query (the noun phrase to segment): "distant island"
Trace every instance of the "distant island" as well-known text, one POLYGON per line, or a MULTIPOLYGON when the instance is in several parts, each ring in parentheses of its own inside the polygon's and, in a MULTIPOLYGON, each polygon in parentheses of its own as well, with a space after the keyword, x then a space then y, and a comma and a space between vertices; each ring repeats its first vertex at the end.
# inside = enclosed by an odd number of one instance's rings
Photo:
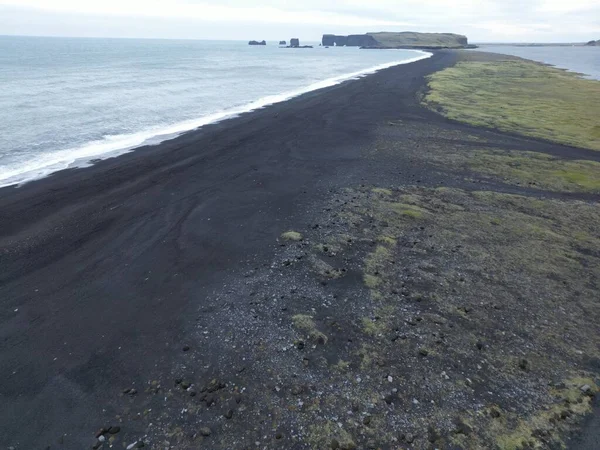
POLYGON ((587 46, 600 46, 600 40, 595 40, 597 41, 592 40, 585 44, 587 46))
POLYGON ((262 45, 260 46, 264 46, 266 45, 266 41, 264 40, 260 41, 252 40, 250 42, 249 40, 249 45, 255 46, 262 45))
POLYGON ((377 33, 368 33, 360 35, 354 35, 344 36, 329 34, 323 35, 322 42, 322 46, 340 46, 359 47, 369 49, 392 49, 396 48, 423 49, 466 48, 472 48, 475 46, 469 46, 467 36, 449 33, 428 33, 406 32, 379 32, 377 33))

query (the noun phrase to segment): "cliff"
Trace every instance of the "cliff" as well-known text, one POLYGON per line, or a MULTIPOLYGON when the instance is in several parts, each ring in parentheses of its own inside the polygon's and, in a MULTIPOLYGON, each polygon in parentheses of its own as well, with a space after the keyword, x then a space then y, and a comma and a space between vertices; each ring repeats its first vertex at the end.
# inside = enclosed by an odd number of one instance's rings
POLYGON ((463 48, 468 47, 468 40, 466 36, 449 33, 428 33, 406 32, 380 32, 378 33, 369 33, 362 35, 338 36, 340 35, 326 34, 323 36, 322 43, 325 46, 355 46, 367 48, 425 48, 429 49, 442 48, 463 48))

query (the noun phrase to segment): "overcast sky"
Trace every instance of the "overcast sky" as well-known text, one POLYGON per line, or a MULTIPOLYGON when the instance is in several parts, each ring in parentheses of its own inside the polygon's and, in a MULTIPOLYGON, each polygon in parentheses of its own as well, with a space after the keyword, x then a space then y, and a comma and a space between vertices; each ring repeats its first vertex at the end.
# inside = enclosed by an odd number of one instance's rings
POLYGON ((0 35, 16 35, 219 39, 258 39, 277 40, 298 37, 304 40, 318 41, 323 33, 347 34, 374 31, 414 31, 453 32, 467 35, 471 42, 575 42, 600 39, 600 0, 327 0, 257 0, 253 1, 231 0, 208 1, 198 0, 0 0, 0 35))

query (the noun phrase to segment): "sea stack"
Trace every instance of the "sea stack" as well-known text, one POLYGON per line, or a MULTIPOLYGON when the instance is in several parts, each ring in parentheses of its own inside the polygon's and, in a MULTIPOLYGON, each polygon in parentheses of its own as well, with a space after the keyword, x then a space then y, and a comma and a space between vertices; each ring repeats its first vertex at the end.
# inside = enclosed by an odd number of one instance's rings
POLYGON ((284 40, 283 40, 279 42, 279 45, 282 46, 286 46, 287 44, 288 43, 284 40))
POLYGON ((290 41, 290 47, 292 48, 296 48, 300 47, 300 42, 298 38, 292 38, 290 41))
POLYGON ((249 45, 255 46, 258 45, 262 45, 262 46, 266 45, 266 41, 264 40, 260 41, 260 42, 255 40, 251 40, 250 42, 249 40, 249 45))

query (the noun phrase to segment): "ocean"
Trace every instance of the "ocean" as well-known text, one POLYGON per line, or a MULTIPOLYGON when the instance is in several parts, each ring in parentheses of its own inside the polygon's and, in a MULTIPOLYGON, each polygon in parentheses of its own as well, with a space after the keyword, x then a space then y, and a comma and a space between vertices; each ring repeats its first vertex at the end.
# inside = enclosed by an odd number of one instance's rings
POLYGON ((505 54, 532 60, 548 64, 582 74, 586 78, 600 80, 600 47, 589 46, 528 46, 506 45, 492 44, 494 45, 482 45, 473 51, 481 51, 505 54))
POLYGON ((272 42, 265 46, 249 46, 247 42, 17 37, 0 37, 0 187, 26 182, 65 168, 87 166, 92 161, 115 156, 145 144, 155 144, 201 126, 231 117, 314 90, 332 85, 388 67, 428 57, 428 53, 406 50, 362 51, 357 48, 327 48, 316 46, 312 49, 285 49, 272 42))

